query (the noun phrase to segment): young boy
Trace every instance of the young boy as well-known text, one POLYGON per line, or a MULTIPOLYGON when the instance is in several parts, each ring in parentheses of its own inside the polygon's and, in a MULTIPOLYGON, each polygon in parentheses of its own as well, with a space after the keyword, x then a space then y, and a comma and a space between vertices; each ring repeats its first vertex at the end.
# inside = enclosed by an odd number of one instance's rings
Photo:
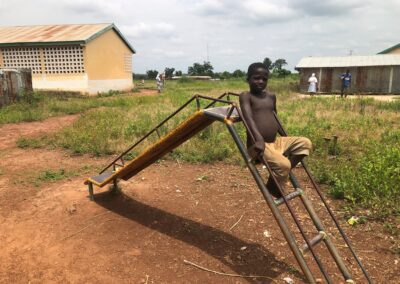
MULTIPOLYGON (((250 152, 258 154, 263 153, 264 159, 271 168, 276 179, 282 185, 287 180, 290 170, 298 164, 304 157, 309 155, 312 145, 308 138, 300 137, 277 137, 277 133, 283 136, 283 131, 280 127, 273 113, 276 112, 276 96, 266 91, 269 72, 263 63, 254 63, 249 66, 247 74, 247 80, 251 91, 240 94, 240 105, 244 118, 256 142, 254 144, 251 137, 247 132, 247 146, 250 152)), ((271 194, 277 198, 282 197, 272 177, 270 176, 266 185, 271 194)))

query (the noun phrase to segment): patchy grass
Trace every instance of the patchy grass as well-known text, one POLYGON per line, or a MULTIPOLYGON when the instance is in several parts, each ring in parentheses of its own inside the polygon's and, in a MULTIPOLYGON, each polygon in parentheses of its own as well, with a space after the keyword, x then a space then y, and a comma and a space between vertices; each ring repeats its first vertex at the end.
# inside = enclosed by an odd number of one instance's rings
POLYGON ((37 187, 44 183, 50 183, 66 179, 69 179, 80 175, 83 173, 89 173, 93 171, 94 167, 86 165, 77 169, 66 169, 62 168, 56 169, 45 169, 28 176, 26 180, 22 180, 19 182, 28 182, 32 184, 37 187))
POLYGON ((40 139, 30 138, 21 137, 17 140, 16 145, 17 143, 17 147, 24 149, 25 148, 40 148, 44 146, 40 139))
POLYGON ((55 181, 63 179, 67 177, 68 176, 65 170, 63 169, 59 169, 58 171, 48 170, 46 170, 40 173, 40 175, 36 178, 40 181, 55 181))
MULTIPOLYGON (((384 217, 392 214, 399 215, 400 193, 400 155, 399 148, 400 134, 399 119, 400 101, 382 102, 362 98, 352 99, 325 98, 317 97, 300 99, 291 92, 297 87, 294 78, 271 79, 269 83, 270 90, 276 93, 278 98, 278 114, 289 134, 307 136, 314 142, 314 153, 307 159, 311 169, 318 181, 328 185, 330 194, 335 198, 344 199, 349 211, 361 208, 369 209, 371 217, 384 217), (334 136, 338 137, 336 146, 324 139, 334 136)), ((51 98, 45 94, 32 103, 30 112, 34 113, 42 111, 41 117, 69 113, 83 113, 74 124, 49 137, 34 139, 20 139, 17 144, 21 147, 38 147, 45 145, 64 148, 79 154, 108 155, 120 153, 139 139, 192 96, 198 93, 215 97, 227 91, 239 93, 248 88, 245 80, 230 80, 228 81, 196 81, 172 82, 168 81, 162 95, 137 97, 133 95, 109 94, 89 98, 75 97, 51 98)), ((215 123, 173 151, 168 157, 191 162, 203 162, 224 161, 230 163, 240 163, 241 158, 232 139, 223 124, 215 123)), ((165 134, 193 112, 196 107, 194 103, 160 129, 161 135, 165 134)), ((158 139, 156 133, 125 157, 131 160, 146 147, 158 139)), ((6 112, 14 113, 17 117, 23 108, 27 106, 25 102, 11 106, 6 112)), ((237 125, 240 135, 244 138, 245 134, 242 126, 237 125)), ((147 81, 145 88, 150 88, 152 83, 147 81)))
POLYGON ((104 107, 129 107, 136 102, 135 101, 130 94, 121 94, 117 92, 110 92, 106 94, 100 94, 97 96, 83 96, 73 93, 64 93, 35 92, 24 95, 18 103, 13 104, 0 108, 0 124, 25 122, 36 121, 40 121, 50 117, 63 115, 83 113, 90 109, 104 107))

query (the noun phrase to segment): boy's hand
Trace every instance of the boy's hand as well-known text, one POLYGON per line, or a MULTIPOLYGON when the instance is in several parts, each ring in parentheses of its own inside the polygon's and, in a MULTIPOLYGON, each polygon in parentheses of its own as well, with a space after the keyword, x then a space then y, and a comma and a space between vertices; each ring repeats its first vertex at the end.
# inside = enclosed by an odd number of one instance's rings
POLYGON ((256 151, 260 152, 264 152, 265 148, 265 144, 264 141, 258 141, 256 142, 255 142, 254 146, 256 151))
POLYGON ((250 147, 248 149, 248 153, 251 159, 253 159, 257 157, 262 153, 264 152, 265 148, 265 143, 262 141, 258 141, 250 147))

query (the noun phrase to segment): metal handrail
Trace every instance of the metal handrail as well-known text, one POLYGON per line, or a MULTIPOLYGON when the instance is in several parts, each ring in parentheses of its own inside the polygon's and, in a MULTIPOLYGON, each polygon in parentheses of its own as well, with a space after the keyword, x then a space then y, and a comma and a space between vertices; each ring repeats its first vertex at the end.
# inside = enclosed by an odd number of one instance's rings
MULTIPOLYGON (((281 188, 279 183, 276 178, 272 173, 272 170, 260 152, 259 158, 268 170, 278 188, 279 191, 282 196, 285 203, 292 217, 302 236, 309 248, 312 255, 324 277, 328 283, 333 283, 325 269, 322 264, 322 263, 316 254, 301 225, 295 213, 284 194, 283 190, 281 188)), ((242 120, 247 132, 250 136, 254 144, 255 142, 255 138, 250 128, 244 118, 243 114, 240 109, 237 109, 238 113, 242 120)))
POLYGON ((186 102, 163 120, 155 127, 146 134, 140 139, 131 146, 117 157, 104 168, 100 171, 100 174, 104 173, 105 171, 115 164, 118 160, 122 160, 124 155, 125 155, 146 139, 152 134, 155 132, 158 132, 158 129, 167 122, 173 117, 181 111, 194 100, 196 100, 197 105, 198 109, 200 108, 199 99, 211 100, 212 101, 211 105, 216 104, 214 103, 219 102, 227 104, 234 104, 234 102, 227 100, 223 100, 222 98, 226 93, 219 96, 221 97, 215 98, 211 97, 202 95, 201 94, 197 94, 193 96, 186 102))
MULTIPOLYGON (((330 216, 334 222, 337 228, 345 242, 347 246, 351 252, 354 258, 358 264, 364 275, 370 284, 374 283, 373 282, 365 268, 355 252, 349 240, 340 225, 337 219, 334 215, 332 211, 326 201, 326 200, 318 186, 311 174, 305 162, 302 159, 301 163, 304 169, 312 183, 314 188, 318 194, 320 198, 328 212, 330 216)), ((285 136, 287 136, 287 133, 283 127, 282 123, 275 112, 274 113, 275 119, 276 119, 285 136)))

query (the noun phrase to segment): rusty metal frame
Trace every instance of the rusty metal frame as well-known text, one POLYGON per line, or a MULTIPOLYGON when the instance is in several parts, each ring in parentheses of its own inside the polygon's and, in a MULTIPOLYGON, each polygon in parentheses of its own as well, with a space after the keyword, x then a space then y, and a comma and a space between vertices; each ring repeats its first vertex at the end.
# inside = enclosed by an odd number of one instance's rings
MULTIPOLYGON (((337 219, 334 215, 320 189, 319 188, 305 162, 302 159, 301 164, 323 204, 326 209, 339 232, 357 263, 359 267, 362 271, 367 280, 369 284, 373 283, 373 282, 361 261, 358 257, 349 240, 347 236, 341 227, 337 219)), ((308 212, 312 207, 310 201, 303 196, 302 197, 302 201, 308 212)), ((287 136, 287 131, 282 127, 284 126, 275 112, 274 113, 275 118, 283 132, 284 135, 287 136)), ((294 187, 299 188, 298 183, 293 173, 290 174, 290 179, 294 187)), ((338 264, 343 273, 344 264, 338 264)), ((322 226, 317 224, 322 222, 317 220, 313 221, 318 226, 322 226)), ((329 251, 331 246, 327 244, 329 251)), ((335 253, 334 251, 330 254, 335 253)))
POLYGON ((228 100, 224 100, 220 98, 215 98, 197 94, 192 96, 189 100, 167 117, 163 120, 155 127, 146 134, 140 139, 131 146, 117 157, 104 168, 100 172, 100 174, 104 172, 111 167, 118 165, 117 163, 120 159, 122 164, 124 164, 124 160, 123 157, 151 135, 155 132, 159 135, 159 128, 184 109, 188 105, 195 100, 197 105, 197 108, 200 109, 200 99, 212 101, 212 104, 219 102, 231 105, 236 103, 228 100))
MULTIPOLYGON (((123 157, 152 134, 155 132, 160 137, 159 128, 176 115, 192 102, 196 100, 196 105, 197 111, 201 109, 201 100, 211 101, 204 109, 210 108, 217 103, 222 103, 230 106, 226 116, 223 118, 211 113, 207 114, 210 118, 224 122, 239 150, 277 222, 306 278, 309 283, 317 283, 303 255, 306 250, 311 252, 321 272, 328 283, 333 283, 318 257, 313 249, 313 245, 323 240, 343 275, 347 283, 354 283, 346 267, 333 244, 326 235, 322 223, 317 216, 309 201, 301 189, 293 173, 290 173, 290 179, 294 188, 299 190, 299 194, 292 194, 293 197, 299 196, 318 231, 318 235, 309 241, 294 211, 289 203, 289 195, 285 196, 282 189, 274 176, 270 167, 262 156, 258 158, 264 165, 274 180, 282 196, 282 201, 288 209, 306 244, 301 249, 296 243, 295 239, 278 208, 278 204, 266 187, 260 174, 248 153, 246 148, 234 126, 235 122, 231 117, 235 109, 238 115, 251 139, 255 140, 245 120, 241 111, 236 102, 230 100, 230 96, 239 96, 239 94, 227 92, 215 98, 197 94, 193 96, 185 103, 171 114, 115 159, 100 172, 100 174, 104 172, 111 167, 115 168, 119 161, 124 165, 124 161, 123 157)), ((369 283, 373 283, 351 246, 347 237, 342 230, 314 180, 311 175, 304 161, 300 161, 302 165, 324 205, 327 209, 335 224, 360 267, 369 283)), ((276 120, 286 136, 287 135, 276 113, 274 113, 276 120)), ((89 183, 89 189, 90 197, 93 198, 93 187, 89 183)), ((118 182, 114 179, 114 185, 118 182)))

